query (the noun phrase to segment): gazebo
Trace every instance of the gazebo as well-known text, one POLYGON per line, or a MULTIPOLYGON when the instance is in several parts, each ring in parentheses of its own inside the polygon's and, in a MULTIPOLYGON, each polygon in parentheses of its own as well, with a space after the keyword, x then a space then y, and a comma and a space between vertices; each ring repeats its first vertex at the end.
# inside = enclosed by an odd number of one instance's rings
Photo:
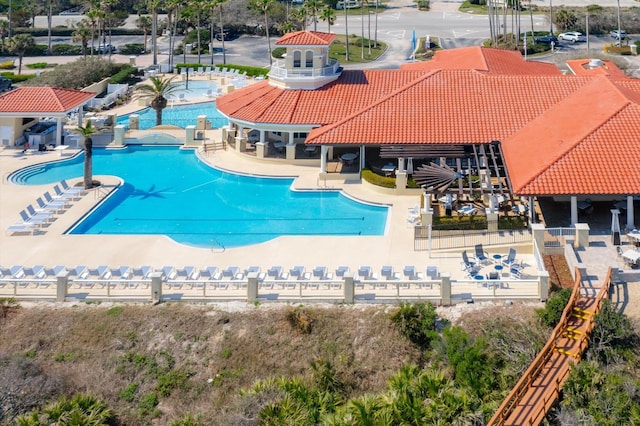
POLYGON ((0 138, 3 146, 16 146, 25 129, 35 124, 34 122, 43 117, 49 117, 56 120, 56 133, 55 137, 56 145, 62 144, 62 119, 67 117, 68 113, 78 109, 78 123, 82 123, 82 107, 97 94, 77 90, 47 87, 21 87, 4 94, 0 95, 0 138))

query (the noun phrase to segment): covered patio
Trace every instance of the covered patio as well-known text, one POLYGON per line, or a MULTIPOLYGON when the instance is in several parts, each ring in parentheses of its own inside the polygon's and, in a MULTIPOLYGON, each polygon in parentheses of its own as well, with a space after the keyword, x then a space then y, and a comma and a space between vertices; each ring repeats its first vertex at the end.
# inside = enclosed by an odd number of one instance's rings
POLYGON ((4 94, 0 95, 0 138, 3 146, 19 146, 29 142, 24 134, 25 130, 37 124, 40 119, 47 118, 55 122, 55 136, 54 141, 56 146, 61 145, 62 141, 63 120, 67 120, 68 114, 76 110, 78 111, 77 125, 82 126, 82 110, 84 105, 97 95, 93 93, 68 89, 45 87, 21 87, 4 94))

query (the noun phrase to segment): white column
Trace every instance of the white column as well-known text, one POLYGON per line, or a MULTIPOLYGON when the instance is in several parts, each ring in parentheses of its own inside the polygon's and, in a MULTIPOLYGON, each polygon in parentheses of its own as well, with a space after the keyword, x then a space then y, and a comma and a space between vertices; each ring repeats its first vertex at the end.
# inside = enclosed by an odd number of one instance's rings
POLYGON ((627 223, 626 227, 629 229, 633 229, 635 228, 634 219, 634 201, 633 196, 629 195, 628 197, 627 195, 627 223))
POLYGON ((529 223, 533 223, 534 221, 535 216, 534 203, 534 198, 533 196, 529 196, 529 223))
POLYGON ((261 143, 264 143, 265 141, 265 131, 263 130, 259 130, 260 140, 261 143))
POLYGON ((328 149, 326 145, 322 145, 321 148, 321 173, 326 173, 327 163, 327 159, 328 149))
POLYGON ((365 159, 365 147, 363 144, 360 148, 360 170, 364 169, 366 164, 365 159))
POLYGON ((56 126, 56 145, 60 145, 62 140, 62 118, 60 117, 59 116, 56 120, 57 125, 56 126))
POLYGON ((570 200, 571 208, 571 225, 575 225, 578 221, 577 196, 571 196, 571 202, 570 200))
POLYGON ((288 142, 292 144, 295 143, 294 136, 294 132, 288 132, 288 142))
POLYGON ((399 163, 398 166, 398 171, 400 172, 404 172, 405 170, 405 160, 403 157, 399 157, 401 158, 398 158, 399 163))

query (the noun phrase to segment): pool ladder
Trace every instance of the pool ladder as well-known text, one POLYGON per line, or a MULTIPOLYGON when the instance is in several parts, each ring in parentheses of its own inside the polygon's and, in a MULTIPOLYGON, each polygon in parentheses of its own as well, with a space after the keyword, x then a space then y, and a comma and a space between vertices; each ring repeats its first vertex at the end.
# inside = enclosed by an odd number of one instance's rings
POLYGON ((226 248, 215 238, 212 238, 211 241, 211 251, 214 253, 218 252, 219 253, 225 252, 226 248))

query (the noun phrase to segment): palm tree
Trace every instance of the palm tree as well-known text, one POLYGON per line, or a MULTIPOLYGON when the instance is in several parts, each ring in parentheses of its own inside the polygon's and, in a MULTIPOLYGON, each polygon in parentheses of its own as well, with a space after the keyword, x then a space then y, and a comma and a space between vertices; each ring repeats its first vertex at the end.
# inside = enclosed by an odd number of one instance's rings
POLYGON ((151 99, 150 105, 156 112, 156 125, 158 126, 162 124, 162 111, 168 104, 167 98, 180 88, 176 85, 171 84, 175 76, 170 78, 152 77, 149 78, 150 84, 144 84, 136 86, 134 90, 140 93, 140 98, 145 99, 151 99))
POLYGON ((223 10, 223 6, 226 2, 226 0, 216 0, 215 2, 217 3, 219 14, 219 23, 221 39, 222 50, 223 56, 223 64, 226 64, 226 57, 225 44, 224 29, 223 10))
POLYGON ((165 4, 168 14, 168 26, 170 30, 169 47, 170 54, 169 59, 169 68, 173 70, 174 41, 175 34, 177 30, 177 25, 179 18, 179 14, 180 10, 183 5, 183 0, 166 0, 165 4))
POLYGON ((345 44, 345 61, 349 63, 349 43, 348 22, 348 10, 346 7, 346 2, 344 2, 345 8, 344 6, 345 24, 345 35, 346 39, 345 44))
POLYGON ((84 138, 84 151, 85 155, 84 162, 84 174, 83 172, 84 180, 84 188, 88 189, 92 188, 93 184, 92 175, 92 148, 93 142, 91 136, 96 133, 97 133, 97 129, 93 125, 90 119, 85 126, 78 126, 75 131, 78 134, 84 138))
POLYGON ((271 6, 274 2, 274 0, 253 0, 252 4, 255 9, 263 13, 264 13, 265 23, 265 28, 268 47, 268 53, 269 57, 270 65, 272 64, 272 58, 270 40, 268 12, 271 6))
POLYGON ((49 0, 47 15, 48 37, 48 45, 47 52, 51 55, 52 35, 52 18, 53 0, 49 0))
POLYGON ((141 16, 136 19, 136 24, 137 28, 142 30, 143 31, 144 41, 144 50, 146 53, 147 49, 148 32, 152 29, 152 20, 150 17, 146 16, 141 16))
POLYGON ((328 26, 328 32, 332 31, 331 30, 331 27, 335 22, 336 17, 335 12, 332 8, 326 7, 321 11, 320 18, 320 19, 327 22, 328 26))
POLYGON ((152 16, 151 21, 152 21, 151 32, 152 41, 153 57, 153 65, 156 66, 157 64, 157 37, 158 15, 158 8, 160 5, 160 0, 147 0, 148 7, 151 11, 152 16))
POLYGON ((322 7, 322 5, 321 1, 317 0, 306 0, 304 4, 304 8, 306 9, 313 19, 314 31, 317 31, 317 16, 322 7))
POLYGON ((26 51, 31 48, 35 47, 35 40, 32 35, 26 34, 18 34, 8 39, 8 49, 10 53, 18 55, 19 59, 19 67, 18 74, 21 74, 21 69, 23 57, 26 51))
MULTIPOLYGON (((86 18, 89 22, 91 29, 91 47, 90 51, 92 57, 94 53, 94 42, 96 37, 95 32, 97 24, 100 14, 98 10, 93 8, 86 13, 86 18)), ((98 38, 99 40, 99 33, 98 38)))
POLYGON ((9 32, 9 25, 8 21, 4 20, 0 20, 0 44, 1 48, 0 50, 4 50, 5 48, 5 38, 8 36, 9 32))
POLYGON ((91 36, 91 30, 84 25, 80 24, 77 28, 72 35, 72 42, 81 42, 82 50, 82 54, 86 59, 88 42, 91 36))

